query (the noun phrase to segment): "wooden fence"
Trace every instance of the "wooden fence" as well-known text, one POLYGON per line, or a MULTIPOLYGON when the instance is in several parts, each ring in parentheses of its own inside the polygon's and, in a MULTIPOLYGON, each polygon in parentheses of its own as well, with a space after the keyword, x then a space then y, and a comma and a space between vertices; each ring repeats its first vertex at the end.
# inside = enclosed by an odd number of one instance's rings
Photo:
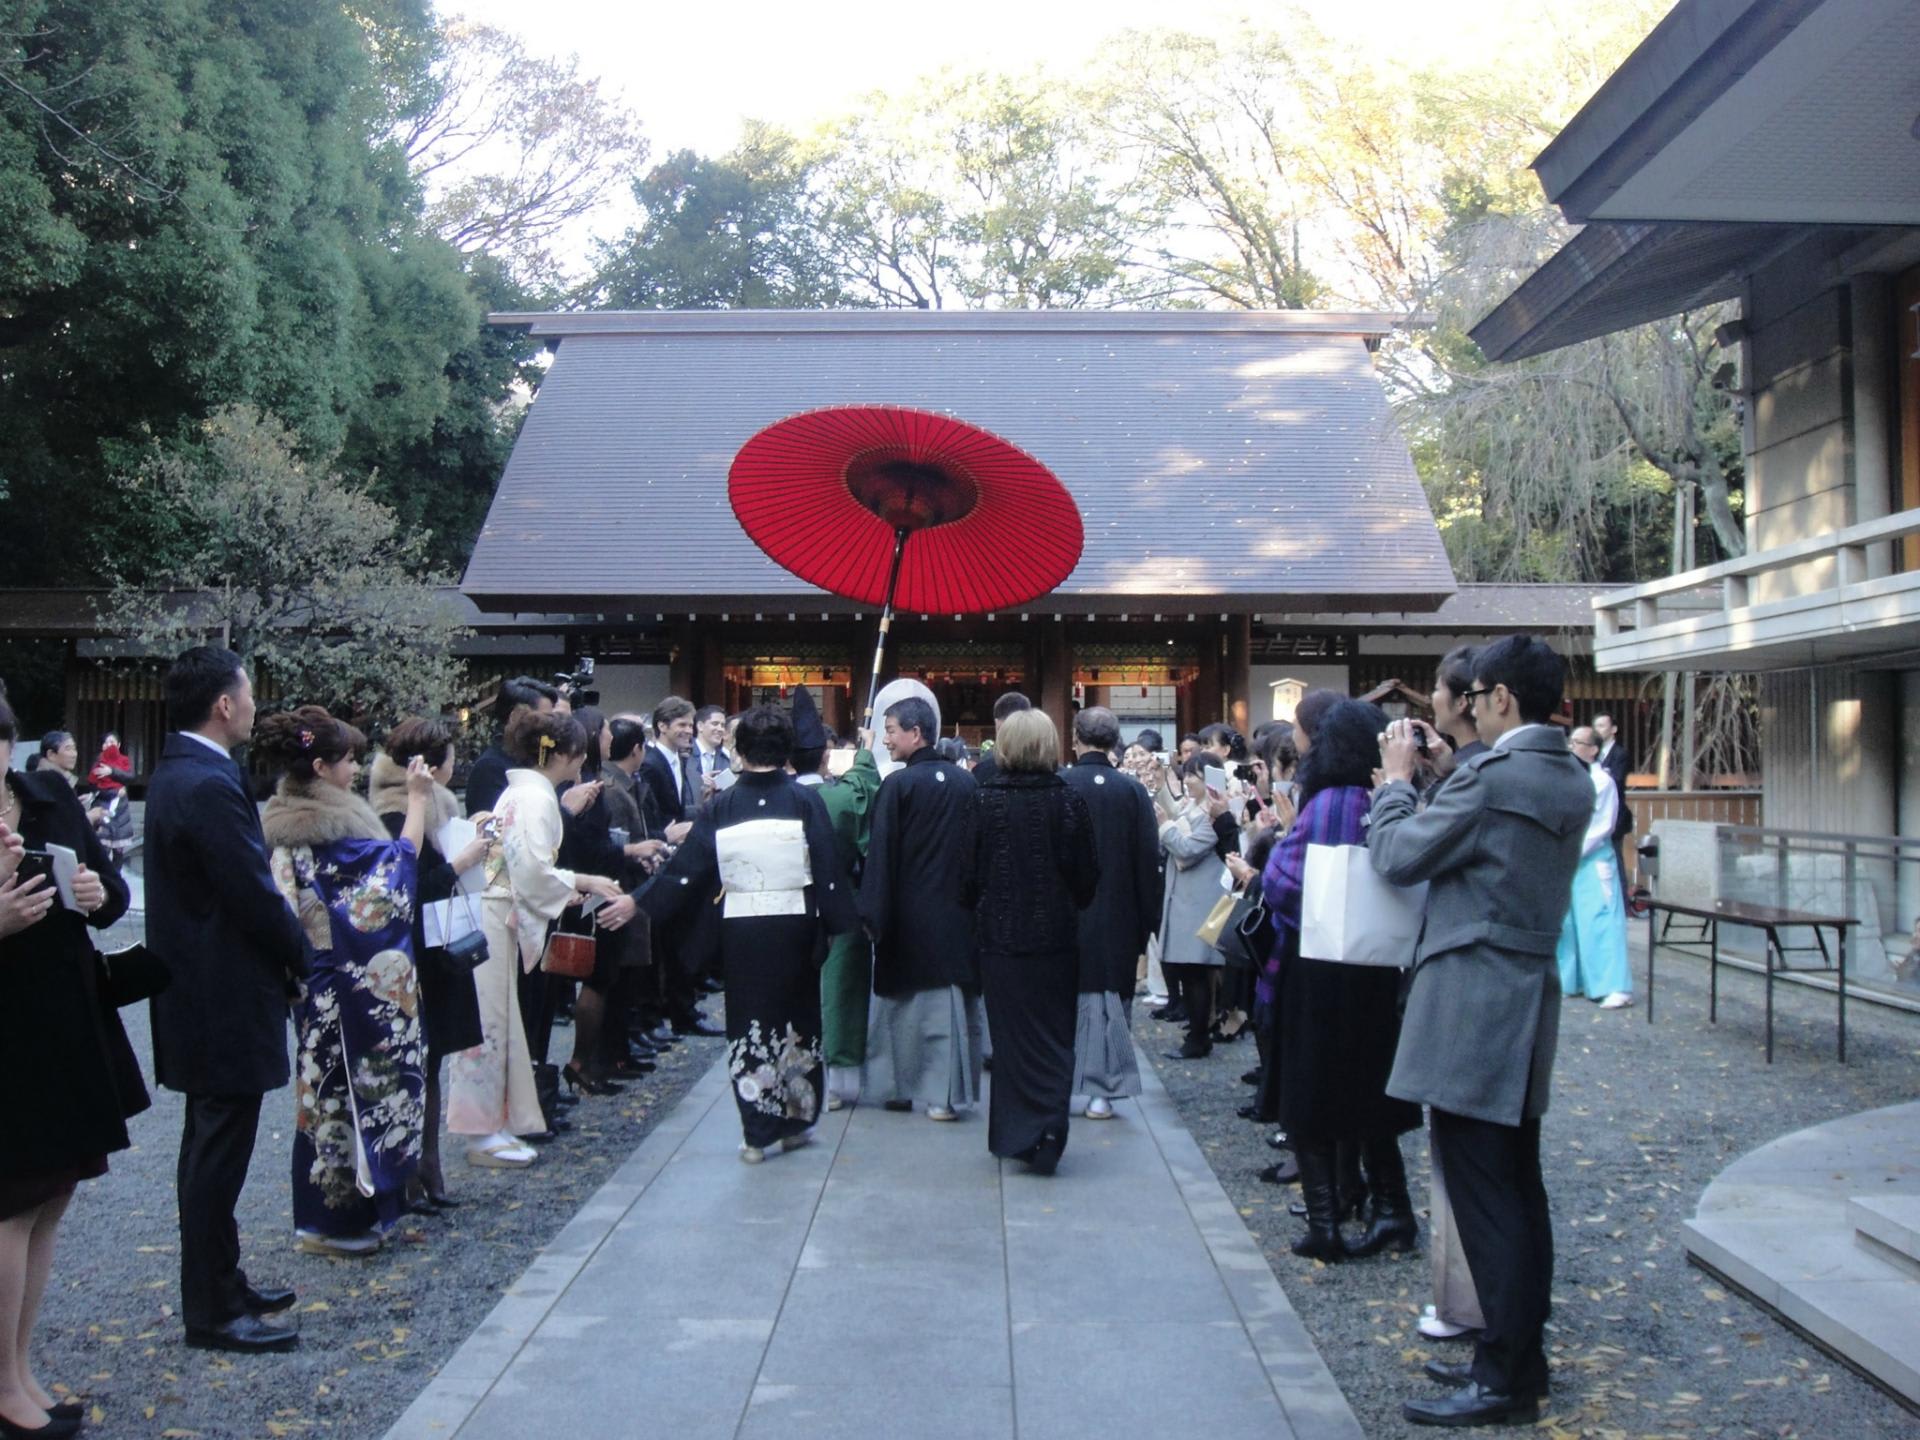
POLYGON ((1637 870, 1637 842, 1660 820, 1695 821, 1757 827, 1761 822, 1761 792, 1757 790, 1660 791, 1628 788, 1626 799, 1634 817, 1634 828, 1622 843, 1625 864, 1631 876, 1637 870))

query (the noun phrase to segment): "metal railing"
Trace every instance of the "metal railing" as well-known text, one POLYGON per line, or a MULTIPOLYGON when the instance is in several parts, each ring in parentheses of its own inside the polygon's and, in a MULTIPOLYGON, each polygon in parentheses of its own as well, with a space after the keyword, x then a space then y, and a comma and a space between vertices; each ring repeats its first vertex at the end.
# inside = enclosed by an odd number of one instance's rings
MULTIPOLYGON (((1920 918, 1920 840, 1723 824, 1716 827, 1718 898, 1813 912, 1851 915, 1861 923, 1849 950, 1848 987, 1873 991, 1885 997, 1920 1006, 1920 957, 1911 958, 1916 920, 1920 918)), ((1796 935, 1795 942, 1813 943, 1810 937, 1796 935)))

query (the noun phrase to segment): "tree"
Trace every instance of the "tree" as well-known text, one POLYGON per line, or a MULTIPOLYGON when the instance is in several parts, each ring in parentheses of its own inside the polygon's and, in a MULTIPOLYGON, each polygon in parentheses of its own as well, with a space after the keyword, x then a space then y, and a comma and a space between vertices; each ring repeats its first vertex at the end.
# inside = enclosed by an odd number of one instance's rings
POLYGON ((632 192, 643 218, 618 241, 601 247, 594 277, 583 293, 592 304, 614 308, 710 309, 827 308, 850 303, 822 243, 820 206, 813 193, 815 158, 790 134, 771 126, 749 122, 740 144, 725 157, 711 158, 680 150, 634 182, 632 192))
POLYGON ((301 459, 292 430, 249 406, 223 408, 206 423, 192 452, 155 446, 138 469, 121 480, 116 498, 134 519, 140 564, 121 565, 100 618, 106 630, 164 654, 215 638, 266 670, 289 701, 314 701, 341 715, 389 720, 408 713, 437 713, 457 699, 460 665, 452 646, 464 632, 437 593, 455 578, 429 568, 425 533, 403 531, 392 511, 369 495, 366 484, 301 459))
POLYGON ((600 80, 582 75, 578 56, 548 60, 530 55, 518 39, 497 29, 455 18, 441 28, 428 80, 397 100, 394 132, 416 179, 429 188, 426 222, 434 234, 463 251, 486 250, 524 283, 558 269, 549 247, 560 231, 593 212, 643 163, 648 148, 637 121, 617 98, 603 93, 600 80))

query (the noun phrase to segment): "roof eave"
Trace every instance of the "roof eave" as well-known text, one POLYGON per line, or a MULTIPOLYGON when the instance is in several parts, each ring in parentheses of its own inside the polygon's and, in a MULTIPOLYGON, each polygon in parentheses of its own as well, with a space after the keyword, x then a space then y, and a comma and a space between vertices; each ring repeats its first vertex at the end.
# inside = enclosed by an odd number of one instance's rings
POLYGON ((526 329, 535 337, 562 338, 580 335, 962 333, 1247 333, 1346 335, 1371 341, 1404 331, 1432 327, 1435 317, 1426 312, 1191 310, 742 310, 700 311, 490 312, 489 325, 526 329))
POLYGON ((1532 163, 1547 198, 1573 222, 1584 222, 1651 157, 1663 150, 1824 0, 1681 0, 1532 163))

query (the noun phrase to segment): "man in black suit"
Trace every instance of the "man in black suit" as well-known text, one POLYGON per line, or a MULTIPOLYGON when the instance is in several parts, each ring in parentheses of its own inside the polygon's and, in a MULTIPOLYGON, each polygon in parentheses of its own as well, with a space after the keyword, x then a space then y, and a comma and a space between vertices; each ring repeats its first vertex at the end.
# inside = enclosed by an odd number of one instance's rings
POLYGON ((1623 860, 1623 840, 1632 831, 1635 821, 1626 799, 1627 779, 1631 769, 1630 758, 1619 740, 1617 727, 1613 718, 1606 713, 1594 717, 1592 727, 1601 747, 1597 762, 1614 782, 1619 802, 1611 841, 1624 891, 1625 879, 1628 872, 1623 860))
POLYGON ((150 1002, 154 1060, 158 1082, 187 1097, 177 1179, 181 1244, 182 1312, 189 1347, 252 1352, 293 1349, 298 1330, 260 1317, 292 1307, 294 1292, 255 1289, 242 1272, 235 1209, 252 1157, 263 1094, 289 1082, 287 1028, 290 987, 305 971, 308 948, 296 918, 273 882, 257 809, 229 750, 250 738, 256 709, 241 658, 225 648, 197 647, 179 656, 163 680, 170 733, 148 789, 145 834, 148 947, 170 972, 171 984, 150 1002))
MULTIPOLYGON (((1032 708, 1032 701, 1020 691, 1008 691, 999 696, 992 707, 992 718, 996 726, 1009 715, 1032 708)), ((977 784, 984 784, 997 773, 997 760, 989 749, 978 761, 971 772, 977 784)))
POLYGON ((506 786, 506 772, 516 764, 505 752, 502 742, 507 725, 520 710, 527 709, 542 713, 551 713, 559 698, 558 688, 524 675, 504 680, 495 697, 494 714, 498 729, 493 743, 476 759, 469 772, 465 790, 466 809, 469 815, 490 812, 506 786))
MULTIPOLYGON (((690 830, 701 800, 701 772, 692 755, 696 732, 694 704, 681 697, 670 696, 660 702, 653 714, 655 740, 649 745, 637 775, 640 786, 650 799, 655 812, 666 822, 665 838, 676 847, 690 830)), ((680 1035, 719 1036, 726 1032, 710 1024, 698 1007, 700 962, 717 950, 718 936, 707 906, 693 921, 653 931, 655 963, 661 967, 668 1016, 674 1031, 680 1035)))

